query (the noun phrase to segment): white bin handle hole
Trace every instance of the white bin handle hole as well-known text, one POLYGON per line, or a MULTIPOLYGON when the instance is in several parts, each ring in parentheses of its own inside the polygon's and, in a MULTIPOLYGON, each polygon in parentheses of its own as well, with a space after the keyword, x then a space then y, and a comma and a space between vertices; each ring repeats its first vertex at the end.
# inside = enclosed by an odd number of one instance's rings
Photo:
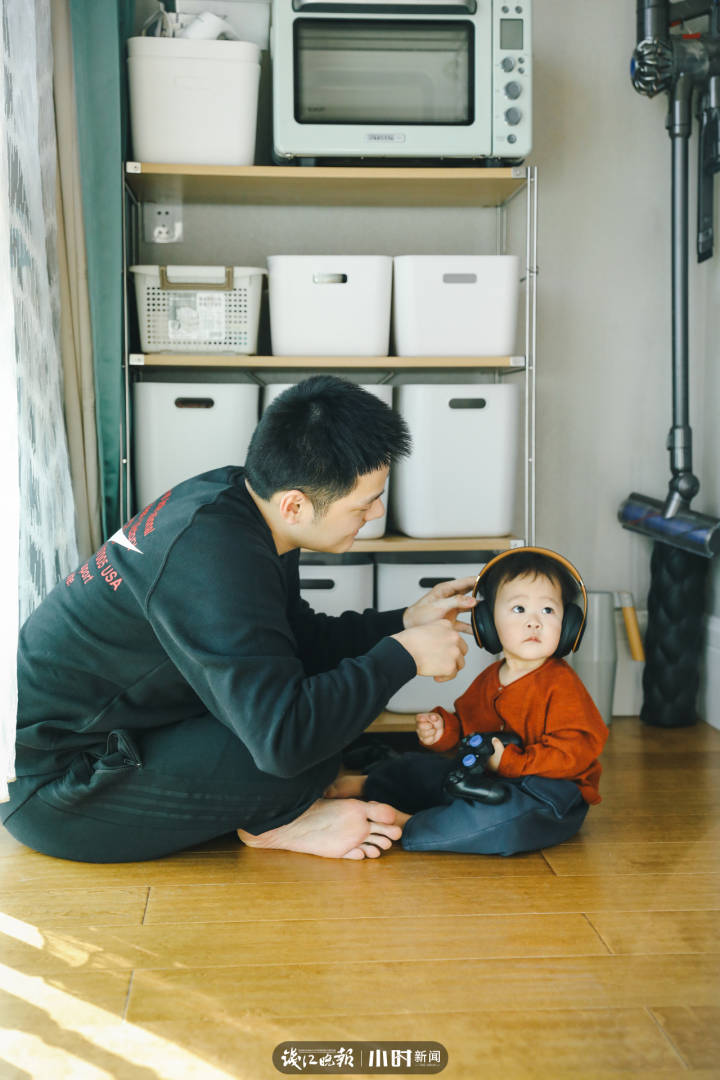
POLYGON ((442 577, 422 577, 418 583, 421 588, 430 589, 437 585, 454 579, 444 576, 442 577))
POLYGON ((335 586, 335 582, 331 579, 317 578, 319 579, 300 579, 300 589, 332 590, 335 586))
POLYGON ((461 398, 451 398, 449 401, 449 408, 454 409, 482 409, 486 407, 487 402, 485 398, 470 398, 465 397, 461 398))
POLYGON ((477 284, 477 274, 473 273, 444 273, 442 277, 443 283, 448 284, 477 284))
POLYGON ((214 399, 206 397, 177 397, 174 403, 177 408, 182 409, 194 408, 195 409, 208 409, 214 407, 214 399))
POLYGON ((313 273, 313 283, 318 284, 340 284, 347 283, 348 279, 348 275, 343 273, 313 273))

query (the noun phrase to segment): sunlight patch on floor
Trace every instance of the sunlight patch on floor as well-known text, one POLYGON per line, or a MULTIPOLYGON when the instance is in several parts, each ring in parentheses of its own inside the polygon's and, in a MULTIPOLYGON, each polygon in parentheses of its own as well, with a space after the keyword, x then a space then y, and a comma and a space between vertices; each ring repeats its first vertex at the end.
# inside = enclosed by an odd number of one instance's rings
MULTIPOLYGON (((167 1040, 130 1023, 120 1021, 118 1016, 39 977, 28 976, 0 964, 0 1014, 4 1019, 0 1037, 0 1072, 5 1075, 2 1065, 13 1067, 21 1075, 38 1079, 52 1076, 56 1080, 176 1080, 238 1080, 236 1076, 214 1066, 167 1040)), ((21 923, 22 940, 32 939, 31 928, 21 923)), ((62 982, 62 976, 53 976, 51 982, 62 982)))

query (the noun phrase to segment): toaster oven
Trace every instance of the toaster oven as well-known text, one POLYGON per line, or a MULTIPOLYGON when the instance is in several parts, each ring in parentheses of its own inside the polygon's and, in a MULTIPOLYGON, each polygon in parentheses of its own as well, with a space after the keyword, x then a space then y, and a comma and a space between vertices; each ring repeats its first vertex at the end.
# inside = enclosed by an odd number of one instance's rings
POLYGON ((532 132, 531 0, 503 3, 498 0, 273 0, 271 32, 274 155, 276 160, 375 157, 496 159, 516 163, 530 153, 532 132))

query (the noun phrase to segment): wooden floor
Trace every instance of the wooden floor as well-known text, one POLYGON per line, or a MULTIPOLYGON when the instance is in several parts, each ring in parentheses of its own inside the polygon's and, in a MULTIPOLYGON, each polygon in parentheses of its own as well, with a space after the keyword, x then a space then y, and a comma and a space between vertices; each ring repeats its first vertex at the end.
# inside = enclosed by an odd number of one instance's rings
POLYGON ((356 863, 245 849, 231 837, 156 863, 96 866, 60 862, 26 850, 4 833, 0 836, 0 1079, 5 1080, 202 1080, 275 1078, 271 1052, 280 1042, 439 1041, 450 1054, 443 1080, 601 1080, 612 1077, 718 1079, 720 1069, 720 733, 706 726, 670 731, 642 727, 636 719, 616 719, 604 756, 603 803, 591 811, 579 837, 561 847, 512 859, 406 853, 399 848, 378 860, 356 863))

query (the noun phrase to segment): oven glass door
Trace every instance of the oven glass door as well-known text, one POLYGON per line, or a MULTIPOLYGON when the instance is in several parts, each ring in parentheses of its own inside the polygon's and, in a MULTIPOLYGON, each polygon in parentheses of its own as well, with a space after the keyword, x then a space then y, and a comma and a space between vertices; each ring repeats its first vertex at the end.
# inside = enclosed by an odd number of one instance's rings
POLYGON ((425 20, 317 19, 297 19, 294 24, 295 120, 302 124, 471 125, 474 121, 474 55, 473 24, 465 20, 425 20))

